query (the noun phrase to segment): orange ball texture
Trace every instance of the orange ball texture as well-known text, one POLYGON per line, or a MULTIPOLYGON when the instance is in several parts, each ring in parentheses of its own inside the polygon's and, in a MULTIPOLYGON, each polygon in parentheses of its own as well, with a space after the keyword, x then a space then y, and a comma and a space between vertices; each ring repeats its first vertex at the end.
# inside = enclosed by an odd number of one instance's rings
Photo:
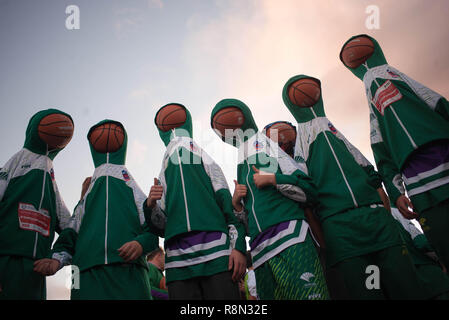
POLYGON ((228 129, 233 129, 233 130, 241 128, 244 123, 245 119, 243 112, 239 108, 235 107, 226 107, 217 112, 214 116, 212 122, 214 129, 218 130, 223 137, 225 136, 225 130, 228 129))
POLYGON ((296 130, 292 126, 288 124, 283 122, 273 124, 270 128, 267 129, 266 134, 270 139, 276 142, 281 145, 289 144, 295 144, 296 140, 296 130), (277 129, 277 136, 275 133, 277 129))
POLYGON ((49 150, 57 149, 61 149, 65 147, 70 141, 73 135, 74 130, 74 126, 72 120, 68 116, 61 114, 56 113, 45 116, 40 122, 38 126, 38 133, 41 140, 45 142, 48 146, 49 150))
POLYGON ((125 135, 123 129, 120 125, 113 123, 105 123, 93 129, 89 137, 89 141, 92 146, 97 152, 104 153, 110 153, 115 152, 120 149, 123 144, 125 135))
POLYGON ((355 38, 346 44, 342 50, 341 54, 341 58, 343 62, 347 67, 352 68, 356 68, 366 61, 374 52, 374 45, 372 41, 368 37, 364 36, 359 37, 355 38))
POLYGON ((306 108, 315 105, 319 100, 321 93, 320 85, 316 80, 306 78, 298 80, 291 84, 288 90, 288 95, 291 102, 297 106, 306 108))
POLYGON ((156 117, 156 123, 159 129, 165 132, 178 127, 182 126, 185 122, 187 118, 187 115, 184 107, 175 104, 171 104, 164 107, 159 110, 156 117))

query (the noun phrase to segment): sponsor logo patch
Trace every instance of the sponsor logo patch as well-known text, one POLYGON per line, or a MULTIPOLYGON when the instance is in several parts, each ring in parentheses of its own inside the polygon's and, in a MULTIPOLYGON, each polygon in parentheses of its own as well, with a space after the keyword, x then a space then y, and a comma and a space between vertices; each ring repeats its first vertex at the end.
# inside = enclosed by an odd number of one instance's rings
POLYGON ((378 88, 375 94, 373 101, 378 111, 383 115, 386 108, 393 103, 398 101, 398 100, 402 99, 402 95, 400 92, 392 82, 388 80, 382 85, 378 88))
POLYGON ((37 232, 41 234, 46 237, 50 236, 49 235, 51 218, 47 210, 43 209, 38 210, 31 204, 23 203, 19 203, 18 211, 19 225, 21 229, 33 231, 37 232))
POLYGON ((122 174, 125 181, 130 181, 130 179, 129 175, 126 170, 122 170, 122 174))

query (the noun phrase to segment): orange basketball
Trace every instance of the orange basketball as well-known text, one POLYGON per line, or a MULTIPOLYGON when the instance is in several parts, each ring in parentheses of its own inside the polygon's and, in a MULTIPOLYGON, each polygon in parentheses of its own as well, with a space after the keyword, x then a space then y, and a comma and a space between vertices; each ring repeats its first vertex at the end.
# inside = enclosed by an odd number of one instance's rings
POLYGON ((110 153, 115 152, 120 149, 124 141, 124 137, 125 137, 123 128, 119 125, 115 123, 107 123, 100 125, 92 130, 89 136, 89 142, 97 152, 104 153, 110 153))
POLYGON ((175 128, 179 127, 184 124, 187 118, 187 115, 184 107, 180 105, 175 104, 171 104, 163 107, 158 111, 156 118, 156 123, 159 129, 165 132, 175 128))
POLYGON ((288 90, 288 93, 290 101, 297 106, 302 107, 310 107, 318 102, 321 94, 321 90, 320 85, 316 80, 308 78, 298 80, 291 84, 288 90))
POLYGON ((272 140, 278 143, 280 146, 291 143, 295 144, 296 140, 296 129, 289 124, 284 122, 278 122, 270 126, 266 131, 266 135, 272 140), (277 129, 277 133, 276 135, 276 131, 277 129))
POLYGON ((38 126, 38 132, 39 136, 48 146, 49 150, 57 149, 61 149, 65 147, 70 141, 73 135, 74 130, 74 126, 72 120, 68 116, 61 114, 55 113, 46 116, 41 120, 38 126))
POLYGON ((228 129, 233 129, 233 130, 241 128, 244 123, 245 119, 244 115, 240 109, 236 107, 226 107, 217 112, 214 116, 212 122, 214 129, 218 130, 223 137, 225 136, 225 130, 228 129))
POLYGON ((368 37, 364 36, 360 36, 355 38, 347 43, 342 49, 340 57, 344 64, 350 68, 356 68, 366 61, 374 52, 374 45, 372 41, 368 37))

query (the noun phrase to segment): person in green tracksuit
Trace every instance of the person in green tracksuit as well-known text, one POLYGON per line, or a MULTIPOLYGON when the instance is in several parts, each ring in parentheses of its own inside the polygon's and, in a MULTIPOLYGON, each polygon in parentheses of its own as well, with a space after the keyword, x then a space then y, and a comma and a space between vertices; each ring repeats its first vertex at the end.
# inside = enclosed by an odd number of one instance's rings
POLYGON ((220 168, 205 151, 200 148, 193 140, 192 120, 190 113, 184 105, 171 103, 160 108, 155 117, 155 122, 160 136, 167 148, 159 177, 151 188, 145 210, 146 221, 155 233, 165 238, 165 268, 169 299, 203 299, 208 300, 239 299, 238 282, 245 272, 246 264, 245 257, 246 247, 244 226, 233 215, 232 198, 226 180, 220 168), (157 121, 159 112, 172 106, 184 112, 185 121, 171 129, 159 128, 157 121))
POLYGON ((386 189, 393 205, 398 208, 406 219, 418 218, 426 236, 446 266, 449 266, 449 103, 445 98, 402 73, 388 64, 378 42, 368 35, 358 35, 350 38, 344 45, 339 57, 350 71, 364 82, 370 113, 371 145, 378 170, 384 181, 386 189), (370 44, 375 49, 371 55, 359 58, 358 63, 348 67, 343 57, 343 49, 354 48, 361 42, 370 44))
POLYGON ((441 261, 423 233, 417 228, 411 220, 404 218, 397 208, 392 207, 391 211, 403 239, 411 256, 419 277, 424 282, 428 297, 436 299, 448 299, 449 295, 449 278, 442 269, 441 261))
POLYGON ((333 125, 325 115, 321 91, 321 83, 318 79, 304 75, 298 75, 289 79, 284 86, 282 96, 285 104, 298 123, 298 132, 295 150, 295 160, 306 164, 310 174, 317 186, 320 203, 317 212, 321 221, 326 245, 326 260, 329 267, 335 267, 344 278, 347 294, 353 299, 421 299, 421 285, 418 279, 413 265, 395 225, 393 218, 385 208, 380 196, 382 180, 369 162, 333 125), (288 90, 305 82, 313 82, 319 89, 319 94, 301 107, 302 101, 291 102, 288 90), (380 286, 367 286, 367 281, 371 281, 370 275, 376 276, 370 266, 377 266, 380 273, 380 286))
POLYGON ((26 132, 26 139, 23 148, 13 156, 0 170, 0 299, 46 299, 46 284, 45 277, 34 271, 34 262, 38 259, 49 257, 55 233, 61 233, 68 225, 70 218, 70 214, 61 197, 56 182, 53 167, 54 157, 65 147, 53 148, 38 135, 38 126, 45 117, 57 114, 66 116, 73 123, 72 118, 64 112, 54 109, 48 109, 36 113, 30 120, 26 132))
POLYGON ((165 264, 164 257, 164 250, 160 247, 148 254, 146 258, 148 263, 149 269, 149 279, 151 287, 151 294, 154 300, 168 300, 168 291, 166 287, 166 281, 165 277, 163 273, 165 264))
POLYGON ((46 275, 51 275, 64 266, 70 264, 77 267, 79 274, 79 279, 74 279, 74 285, 71 291, 71 300, 89 300, 136 299, 140 300, 151 299, 150 288, 148 277, 148 266, 144 255, 158 247, 158 237, 147 230, 143 210, 146 196, 141 190, 125 166, 127 139, 126 131, 121 123, 113 120, 104 120, 93 126, 87 136, 90 143, 90 134, 98 127, 105 124, 114 124, 122 128, 124 135, 123 143, 117 151, 104 153, 97 151, 91 143, 90 147, 95 169, 92 177, 85 182, 81 198, 75 209, 70 222, 70 226, 62 232, 53 247, 52 259, 44 259, 39 262, 43 265, 48 264, 42 268, 46 275))
POLYGON ((238 148, 239 160, 237 167, 237 178, 233 201, 235 213, 243 221, 247 221, 252 260, 255 272, 258 294, 261 300, 305 300, 328 299, 328 293, 322 269, 309 231, 309 227, 304 217, 304 209, 297 204, 315 204, 317 200, 315 187, 311 179, 307 174, 307 168, 296 163, 274 142, 265 135, 259 132, 250 110, 242 101, 235 99, 224 99, 217 103, 211 114, 211 126, 223 141, 238 148), (231 123, 218 120, 221 115, 237 111, 240 122, 231 123), (224 128, 224 132, 219 129, 217 122, 224 128))

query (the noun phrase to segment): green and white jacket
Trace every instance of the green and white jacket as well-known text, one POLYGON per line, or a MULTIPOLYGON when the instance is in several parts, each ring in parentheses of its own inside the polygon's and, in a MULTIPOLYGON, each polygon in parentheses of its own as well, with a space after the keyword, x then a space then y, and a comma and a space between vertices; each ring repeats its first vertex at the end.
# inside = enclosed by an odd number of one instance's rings
POLYGON ((333 215, 355 208, 373 204, 381 204, 382 202, 376 190, 381 186, 382 181, 374 168, 358 149, 351 144, 333 125, 326 116, 324 110, 321 94, 319 100, 313 107, 307 108, 299 107, 290 102, 288 95, 288 88, 294 82, 300 79, 310 78, 321 83, 318 79, 303 75, 297 75, 288 80, 283 89, 283 101, 298 123, 298 130, 295 148, 295 160, 299 162, 305 162, 310 174, 318 189, 318 197, 320 204, 317 213, 322 221, 333 215))
MULTIPOLYGON (((243 253, 247 252, 246 247, 244 226, 237 220, 233 213, 232 198, 225 178, 221 169, 206 152, 197 145, 192 138, 192 122, 190 113, 184 106, 177 104, 185 109, 187 117, 184 125, 166 132, 159 130, 160 136, 167 148, 163 158, 159 179, 164 191, 161 199, 153 209, 146 208, 145 215, 150 228, 160 236, 165 238, 165 268, 167 272, 167 283, 179 277, 185 277, 175 273, 173 269, 196 266, 206 263, 219 258, 228 257, 232 249, 236 249, 243 253)), ((197 269, 201 276, 214 271, 197 269)), ((222 264, 225 269, 227 264, 222 264)), ((220 272, 226 270, 214 270, 220 272)))
POLYGON ((297 203, 315 205, 317 201, 315 185, 307 174, 307 168, 303 164, 298 164, 281 149, 276 142, 272 141, 264 134, 259 132, 249 108, 241 101, 234 99, 226 99, 219 102, 212 111, 211 122, 216 113, 226 107, 238 107, 244 115, 245 120, 241 130, 235 130, 232 136, 226 137, 219 136, 224 141, 238 148, 237 181, 248 188, 248 195, 244 201, 245 215, 241 220, 248 222, 251 252, 255 269, 271 258, 290 246, 305 241, 308 229, 308 225, 304 219, 304 209, 297 203), (277 186, 271 186, 260 189, 256 187, 253 178, 254 172, 253 165, 262 171, 275 174, 277 186))
MULTIPOLYGON (((347 68, 364 82, 370 112, 371 144, 378 170, 382 177, 391 200, 394 205, 398 197, 406 191, 419 211, 423 210, 449 197, 449 164, 445 163, 431 170, 420 172, 411 179, 407 179, 402 172, 408 158, 421 147, 431 142, 449 139, 449 103, 445 98, 414 80, 388 64, 377 41, 371 37, 363 34, 375 44, 374 52, 368 60, 357 68, 347 68), (432 196, 428 197, 424 194, 430 192, 432 196)), ((345 44, 353 40, 356 36, 348 40, 345 44)))
POLYGON ((106 265, 116 263, 124 263, 117 250, 125 243, 134 240, 139 242, 143 248, 143 253, 141 257, 132 262, 147 267, 145 255, 158 247, 158 237, 150 232, 145 223, 143 207, 146 200, 146 196, 139 187, 134 179, 125 166, 127 142, 127 134, 121 123, 109 120, 104 120, 92 127, 89 132, 88 136, 93 129, 102 124, 112 122, 121 126, 125 135, 124 143, 118 151, 111 153, 99 153, 90 145, 95 168, 88 190, 76 206, 70 222, 70 226, 62 232, 53 247, 53 258, 60 261, 60 267, 70 264, 75 265, 82 271, 98 265, 106 265))
POLYGON ((45 116, 55 113, 69 115, 55 109, 49 109, 38 112, 30 119, 27 129, 24 147, 11 158, 0 171, 0 255, 9 255, 20 256, 32 259, 49 258, 55 231, 59 233, 69 225, 70 214, 58 190, 53 169, 53 158, 63 149, 49 150, 46 144, 40 138, 38 132, 38 125, 45 116))

